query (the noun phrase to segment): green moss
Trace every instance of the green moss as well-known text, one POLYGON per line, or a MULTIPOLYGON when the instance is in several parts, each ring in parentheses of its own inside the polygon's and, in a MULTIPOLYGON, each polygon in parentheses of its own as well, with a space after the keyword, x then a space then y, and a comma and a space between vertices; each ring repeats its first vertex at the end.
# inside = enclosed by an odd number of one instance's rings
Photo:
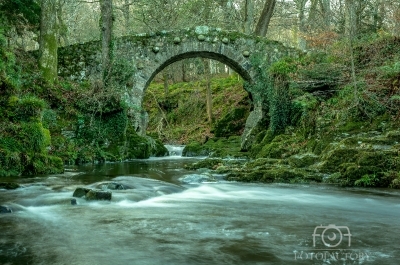
POLYGON ((225 158, 243 158, 247 157, 247 153, 241 152, 240 147, 240 136, 232 136, 228 138, 212 138, 208 140, 204 145, 198 142, 193 142, 185 146, 183 151, 182 156, 194 157, 195 156, 205 156, 225 158))
POLYGON ((8 116, 11 120, 16 121, 22 121, 27 122, 31 121, 36 122, 41 122, 42 113, 46 106, 45 100, 35 97, 37 96, 26 96, 20 99, 15 96, 11 96, 8 101, 8 107, 7 105, 8 112, 8 116))
POLYGON ((57 46, 56 29, 50 29, 48 26, 46 33, 42 36, 45 50, 41 55, 39 59, 39 65, 42 72, 43 77, 48 83, 53 84, 57 79, 57 50, 58 44, 57 46))
POLYGON ((246 163, 245 165, 245 169, 248 170, 253 170, 270 169, 271 167, 271 165, 281 164, 281 161, 283 161, 279 159, 267 158, 257 158, 259 159, 252 160, 246 163))
POLYGON ((392 130, 394 131, 390 131, 386 134, 386 138, 392 141, 396 141, 396 142, 400 143, 400 131, 398 130, 392 130))
POLYGON ((62 173, 64 172, 64 165, 62 159, 58 157, 51 156, 44 154, 35 154, 28 163, 25 168, 23 172, 24 176, 25 175, 51 174, 62 173))
MULTIPOLYGON (((260 153, 264 146, 265 146, 271 143, 271 142, 275 137, 274 133, 270 130, 262 130, 262 131, 258 133, 252 146, 250 150, 250 153, 252 157, 258 157, 256 156, 260 153)), ((261 155, 260 155, 261 157, 263 156, 261 155)))
POLYGON ((0 182, 0 188, 3 189, 11 190, 12 189, 16 189, 20 187, 20 185, 16 183, 6 182, 0 182))
POLYGON ((169 152, 168 150, 163 144, 160 140, 155 140, 151 145, 150 156, 159 157, 161 157, 168 156, 169 152))
POLYGON ((192 142, 188 144, 185 147, 182 152, 182 156, 187 157, 206 156, 207 156, 210 154, 210 150, 208 146, 205 146, 198 142, 192 142))
POLYGON ((271 177, 273 177, 276 182, 293 182, 297 179, 301 179, 304 178, 304 173, 300 172, 302 171, 293 170, 285 168, 276 167, 267 171, 267 174, 271 177))
POLYGON ((37 153, 45 152, 46 148, 50 145, 51 139, 49 130, 43 128, 42 124, 37 122, 30 122, 26 123, 22 123, 20 129, 18 133, 17 138, 23 145, 23 149, 29 152, 39 152, 37 153))
POLYGON ((353 132, 358 132, 362 131, 363 128, 368 125, 364 122, 358 121, 348 121, 343 125, 339 127, 338 131, 341 132, 350 132, 355 133, 353 132))
POLYGON ((221 119, 217 121, 214 127, 214 133, 216 137, 226 137, 234 135, 241 135, 243 132, 245 125, 246 120, 249 113, 249 111, 247 107, 239 107, 241 108, 236 108, 231 111, 221 119))
MULTIPOLYGON (((263 146, 261 150, 256 156, 258 158, 264 157, 269 158, 274 158, 278 159, 285 158, 294 154, 298 153, 302 147, 302 142, 304 142, 304 138, 299 135, 290 135, 282 134, 276 136, 270 143, 263 146)), ((265 141, 268 142, 270 138, 265 141)), ((268 135, 264 136, 267 137, 268 135)))
POLYGON ((23 162, 21 159, 21 153, 18 151, 11 151, 3 147, 0 147, 0 177, 20 176, 21 175, 24 168, 23 162))
POLYGON ((323 155, 321 159, 323 162, 320 167, 320 169, 324 172, 334 172, 338 171, 339 166, 344 163, 351 163, 356 161, 359 150, 349 147, 345 147, 337 146, 337 147, 330 151, 324 154, 323 155))
POLYGON ((288 149, 282 143, 278 142, 274 142, 264 146, 260 152, 258 153, 256 157, 259 158, 265 157, 270 158, 274 158, 278 159, 282 158, 283 154, 287 153, 288 151, 288 149))
POLYGON ((201 160, 200 161, 190 165, 185 165, 185 168, 190 170, 194 170, 202 168, 215 169, 223 164, 223 163, 222 159, 208 158, 207 159, 201 160))
POLYGON ((290 169, 284 166, 279 166, 275 165, 268 168, 255 169, 251 171, 239 172, 234 171, 229 173, 226 177, 227 180, 235 181, 252 182, 260 182, 269 183, 273 182, 284 183, 300 183, 321 182, 322 178, 320 174, 306 172, 302 170, 296 169, 290 169))
POLYGON ((319 160, 319 156, 313 155, 315 154, 305 153, 307 154, 295 155, 294 155, 288 158, 288 162, 291 167, 298 168, 302 168, 310 166, 317 162, 319 160))
POLYGON ((131 128, 127 130, 126 139, 127 146, 126 153, 126 158, 129 159, 142 159, 149 158, 150 156, 151 150, 151 146, 148 140, 144 137, 139 136, 139 135, 131 128))

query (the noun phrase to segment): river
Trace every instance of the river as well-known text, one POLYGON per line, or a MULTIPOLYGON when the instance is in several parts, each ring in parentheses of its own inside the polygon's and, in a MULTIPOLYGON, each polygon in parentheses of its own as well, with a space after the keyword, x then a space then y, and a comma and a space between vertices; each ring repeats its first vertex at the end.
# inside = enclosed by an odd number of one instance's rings
POLYGON ((206 171, 190 171, 183 169, 183 165, 196 160, 173 156, 166 158, 156 158, 119 163, 68 168, 67 174, 20 178, 16 181, 23 187, 15 190, 0 190, 0 205, 6 205, 13 209, 12 213, 0 214, 0 264, 140 264, 156 265, 161 264, 183 265, 196 264, 371 264, 389 265, 399 264, 400 208, 400 192, 395 190, 367 189, 348 189, 326 185, 250 184, 223 181, 223 175, 213 175, 206 171), (76 187, 100 187, 109 181, 121 183, 126 189, 112 191, 112 201, 87 201, 78 197, 76 205, 71 205, 72 194, 76 187))

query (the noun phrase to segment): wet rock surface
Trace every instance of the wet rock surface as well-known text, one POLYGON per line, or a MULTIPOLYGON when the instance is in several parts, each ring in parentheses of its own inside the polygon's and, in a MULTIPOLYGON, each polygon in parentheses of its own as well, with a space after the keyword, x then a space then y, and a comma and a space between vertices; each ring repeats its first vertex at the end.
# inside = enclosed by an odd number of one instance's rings
MULTIPOLYGON (((112 193, 108 191, 101 190, 95 189, 82 188, 78 188, 74 191, 73 196, 74 197, 80 198, 84 198, 87 200, 111 200, 112 197, 112 193)), ((72 200, 71 203, 72 204, 73 204, 72 200)))
POLYGON ((5 189, 9 190, 12 189, 16 189, 20 187, 20 185, 16 183, 6 182, 0 182, 0 189, 5 189))
POLYGON ((0 205, 0 214, 8 213, 12 213, 13 212, 11 208, 8 206, 4 205, 0 205))

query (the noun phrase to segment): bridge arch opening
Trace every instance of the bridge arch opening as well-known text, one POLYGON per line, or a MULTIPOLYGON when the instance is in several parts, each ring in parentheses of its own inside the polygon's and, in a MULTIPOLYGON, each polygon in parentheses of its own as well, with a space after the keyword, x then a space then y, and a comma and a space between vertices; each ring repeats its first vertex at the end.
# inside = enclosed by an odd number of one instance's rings
POLYGON ((253 78, 249 70, 251 66, 248 62, 242 65, 237 61, 221 53, 212 52, 208 51, 189 51, 191 52, 186 52, 178 54, 179 55, 172 56, 164 61, 159 63, 158 67, 151 73, 150 77, 146 82, 144 90, 146 90, 156 75, 158 74, 170 65, 183 60, 188 59, 201 58, 205 59, 209 59, 220 62, 228 67, 234 71, 238 74, 246 81, 250 83, 254 82, 253 78))
POLYGON ((146 86, 142 106, 149 116, 149 121, 146 132, 150 136, 157 138, 168 144, 186 144, 192 141, 203 142, 212 137, 224 137, 237 136, 238 142, 243 132, 245 123, 249 114, 252 105, 249 94, 244 88, 245 81, 251 82, 251 75, 237 63, 219 54, 208 52, 191 52, 172 57, 159 65, 146 86), (211 101, 210 114, 208 109, 211 101))

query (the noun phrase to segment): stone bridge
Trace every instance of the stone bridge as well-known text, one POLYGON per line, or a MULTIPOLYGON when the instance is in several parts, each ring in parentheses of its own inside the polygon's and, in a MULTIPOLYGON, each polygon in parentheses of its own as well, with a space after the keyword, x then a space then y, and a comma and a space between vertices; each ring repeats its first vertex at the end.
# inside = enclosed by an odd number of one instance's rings
MULTIPOLYGON (((298 51, 293 48, 285 47, 282 43, 232 31, 224 31, 220 29, 202 26, 194 28, 176 31, 163 31, 116 38, 113 43, 113 65, 124 72, 128 72, 129 78, 120 85, 124 87, 126 92, 126 99, 129 104, 135 105, 137 110, 141 107, 143 96, 147 87, 155 76, 167 66, 182 59, 198 57, 213 59, 222 62, 234 70, 245 80, 250 84, 258 82, 259 69, 255 67, 261 67, 264 72, 270 65, 285 56, 298 56, 298 51), (256 56, 261 64, 255 65, 251 64, 256 56)), ((99 78, 101 74, 101 45, 100 40, 86 43, 59 48, 59 75, 75 80, 81 80, 99 78)), ((245 86, 253 102, 253 110, 246 121, 246 129, 242 137, 242 147, 246 148, 246 144, 253 128, 267 115, 262 107, 262 97, 257 95, 258 91, 252 91, 252 86, 245 86)), ((139 132, 145 132, 146 123, 139 118, 144 116, 136 114, 135 126, 139 132)))

